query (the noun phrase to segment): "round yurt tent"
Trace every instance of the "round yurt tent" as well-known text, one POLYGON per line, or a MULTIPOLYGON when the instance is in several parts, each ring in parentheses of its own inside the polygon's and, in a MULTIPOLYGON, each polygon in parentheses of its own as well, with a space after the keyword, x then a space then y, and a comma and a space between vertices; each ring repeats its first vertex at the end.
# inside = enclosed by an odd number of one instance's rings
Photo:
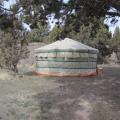
POLYGON ((63 39, 65 40, 60 40, 48 45, 42 47, 37 49, 35 49, 36 59, 36 68, 35 73, 43 75, 61 76, 82 76, 95 75, 96 73, 97 62, 97 58, 98 50, 94 48, 90 47, 79 42, 68 38, 63 39))

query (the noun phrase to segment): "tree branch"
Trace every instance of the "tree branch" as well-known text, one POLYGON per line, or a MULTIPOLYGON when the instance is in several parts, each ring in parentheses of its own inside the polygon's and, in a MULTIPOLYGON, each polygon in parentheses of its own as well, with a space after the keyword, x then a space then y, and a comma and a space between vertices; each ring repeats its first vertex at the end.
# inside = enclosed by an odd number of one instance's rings
POLYGON ((105 14, 113 17, 117 16, 120 17, 120 13, 116 12, 108 12, 105 14))
POLYGON ((4 7, 0 5, 0 8, 6 11, 13 12, 9 9, 5 8, 4 7))
MULTIPOLYGON (((0 5, 0 8, 6 11, 14 13, 13 12, 13 11, 9 9, 5 8, 4 7, 0 5)), ((17 14, 24 11, 24 9, 22 9, 20 10, 13 14, 17 14)))

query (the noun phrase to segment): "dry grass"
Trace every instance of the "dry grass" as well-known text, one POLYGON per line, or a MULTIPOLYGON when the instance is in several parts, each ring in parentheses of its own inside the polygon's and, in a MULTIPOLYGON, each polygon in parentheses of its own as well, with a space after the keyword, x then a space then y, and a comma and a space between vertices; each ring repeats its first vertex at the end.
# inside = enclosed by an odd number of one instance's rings
POLYGON ((11 80, 18 79, 17 75, 15 73, 8 70, 2 69, 0 69, 0 80, 11 80))
MULTIPOLYGON (((12 73, 8 74, 11 75, 15 78, 13 79, 8 81, 9 77, 6 77, 7 79, 0 80, 0 119, 3 120, 119 120, 120 116, 120 80, 119 82, 120 74, 119 75, 120 68, 118 67, 105 67, 103 76, 97 77, 84 78, 68 77, 45 77, 35 76, 30 73, 29 74, 27 73, 21 77, 22 78, 16 80, 16 79, 12 73)), ((4 73, 7 74, 9 73, 4 73)))
POLYGON ((115 111, 112 107, 112 105, 111 105, 106 102, 98 102, 94 103, 92 107, 92 111, 90 115, 90 120, 119 120, 120 118, 120 111, 115 111))
POLYGON ((35 100, 33 96, 39 93, 41 93, 41 94, 49 91, 58 87, 58 84, 56 83, 52 80, 48 81, 48 80, 42 77, 35 77, 37 76, 31 77, 27 76, 23 76, 23 77, 17 80, 16 81, 14 77, 14 80, 8 80, 8 78, 0 81, 0 115, 0 119, 3 120, 36 120, 36 118, 39 114, 40 113, 40 109, 39 106, 38 101, 35 100))

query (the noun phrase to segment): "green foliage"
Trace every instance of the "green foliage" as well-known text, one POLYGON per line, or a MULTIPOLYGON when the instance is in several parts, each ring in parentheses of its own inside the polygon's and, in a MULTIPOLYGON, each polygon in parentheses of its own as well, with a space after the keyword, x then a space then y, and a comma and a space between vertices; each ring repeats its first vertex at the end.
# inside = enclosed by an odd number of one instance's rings
MULTIPOLYGON (((93 46, 94 46, 99 43, 104 43, 106 45, 110 45, 111 43, 111 37, 112 37, 110 32, 109 32, 107 28, 104 24, 103 21, 105 20, 103 19, 102 18, 98 20, 99 19, 92 18, 94 19, 90 19, 93 20, 93 24, 92 22, 86 24, 80 25, 80 27, 76 29, 71 30, 73 31, 67 31, 66 33, 66 29, 65 27, 65 31, 64 31, 67 37, 69 37, 75 39, 84 43, 89 44, 93 46)), ((70 25, 72 29, 71 22, 71 24, 67 26, 69 26, 70 29, 70 25)))
POLYGON ((112 38, 111 34, 105 26, 106 25, 101 24, 100 25, 99 29, 98 29, 94 39, 95 44, 96 43, 104 43, 106 45, 110 45, 111 43, 111 36, 112 38))
POLYGON ((110 55, 112 52, 112 47, 111 46, 112 44, 111 39, 112 41, 112 36, 110 32, 108 30, 105 25, 101 24, 100 23, 99 29, 98 29, 96 34, 94 38, 93 39, 93 46, 94 46, 98 47, 96 48, 99 49, 99 62, 106 62, 105 57, 110 55))
POLYGON ((104 17, 107 15, 112 16, 112 23, 115 23, 115 17, 114 19, 113 16, 120 16, 119 11, 120 11, 119 8, 120 6, 119 1, 112 1, 111 3, 111 0, 96 0, 98 1, 94 0, 68 0, 70 1, 66 4, 65 5, 63 0, 16 0, 16 4, 12 5, 10 9, 8 9, 4 8, 3 4, 1 3, 6 0, 2 0, 1 2, 0 0, 1 5, 0 6, 0 27, 4 29, 6 29, 10 27, 13 28, 14 28, 17 26, 14 26, 14 21, 16 21, 19 23, 19 27, 18 25, 17 28, 21 29, 21 23, 23 22, 31 24, 32 27, 36 27, 36 23, 39 21, 43 24, 45 24, 47 19, 46 20, 46 16, 52 13, 55 13, 55 18, 60 19, 58 18, 63 18, 65 21, 65 15, 66 17, 67 24, 69 20, 69 19, 74 17, 76 19, 75 21, 78 25, 79 27, 79 24, 87 22, 91 22, 89 18, 93 18, 94 17, 100 19, 98 18, 104 17), (115 10, 116 8, 117 10, 113 12, 109 12, 109 10, 111 6, 114 6, 115 10), (75 10, 75 14, 73 16, 72 11, 75 10), (15 17, 19 14, 20 14, 19 18, 15 17), (21 5, 22 7, 24 9, 21 9, 21 5), (64 10, 61 12, 59 11, 64 10), (22 13, 24 14, 21 14, 22 13))
POLYGON ((59 27, 55 26, 51 32, 49 34, 47 40, 49 42, 53 42, 58 40, 61 39, 63 29, 59 27))
POLYGON ((113 35, 112 44, 114 48, 118 48, 120 45, 120 31, 119 27, 116 27, 115 31, 113 35))
POLYGON ((112 47, 114 52, 116 52, 117 57, 120 62, 120 31, 119 27, 116 27, 115 31, 113 35, 112 42, 112 47))
POLYGON ((29 38, 31 42, 43 42, 46 37, 48 33, 48 30, 46 25, 42 25, 39 23, 37 23, 37 28, 32 29, 32 30, 29 34, 29 38))
POLYGON ((89 24, 89 26, 82 25, 79 29, 79 32, 73 31, 73 30, 66 36, 69 37, 76 40, 81 41, 83 43, 85 43, 90 44, 92 41, 92 24, 89 24))

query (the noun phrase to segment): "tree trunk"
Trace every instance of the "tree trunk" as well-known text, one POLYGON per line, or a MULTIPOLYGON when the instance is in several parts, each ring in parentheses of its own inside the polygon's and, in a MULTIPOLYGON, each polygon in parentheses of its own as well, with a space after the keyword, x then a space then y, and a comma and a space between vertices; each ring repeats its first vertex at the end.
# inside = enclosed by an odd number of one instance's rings
POLYGON ((13 65, 13 71, 16 73, 18 73, 18 70, 17 65, 13 65))

